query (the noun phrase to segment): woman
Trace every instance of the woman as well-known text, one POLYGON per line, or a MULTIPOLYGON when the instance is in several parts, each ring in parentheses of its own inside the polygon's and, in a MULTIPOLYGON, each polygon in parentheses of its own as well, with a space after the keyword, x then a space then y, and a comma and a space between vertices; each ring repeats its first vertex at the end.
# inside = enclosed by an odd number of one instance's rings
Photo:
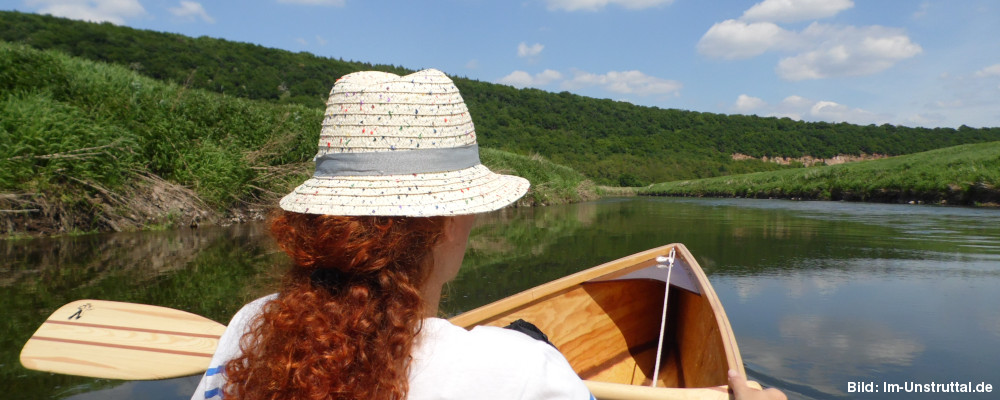
POLYGON ((528 182, 521 178, 495 174, 480 164, 474 128, 466 106, 451 80, 439 71, 427 70, 402 77, 380 72, 361 72, 345 76, 333 86, 321 132, 315 175, 279 202, 283 211, 271 219, 271 232, 293 263, 279 292, 247 304, 233 319, 206 374, 193 398, 288 399, 550 398, 589 399, 589 392, 561 355, 549 345, 515 331, 486 327, 466 331, 436 317, 442 286, 457 274, 476 213, 496 210, 517 200, 527 191, 528 182))
POLYGON ((526 193, 529 183, 522 178, 495 174, 480 164, 474 128, 466 106, 451 80, 439 71, 427 70, 401 77, 383 72, 360 72, 345 76, 333 86, 321 132, 314 176, 280 201, 281 212, 272 218, 271 231, 280 247, 292 258, 292 265, 279 292, 248 304, 235 315, 223 337, 209 369, 192 398, 285 399, 590 399, 590 392, 555 347, 513 330, 483 326, 467 331, 436 317, 442 286, 458 274, 475 214, 496 210, 514 202, 526 193))

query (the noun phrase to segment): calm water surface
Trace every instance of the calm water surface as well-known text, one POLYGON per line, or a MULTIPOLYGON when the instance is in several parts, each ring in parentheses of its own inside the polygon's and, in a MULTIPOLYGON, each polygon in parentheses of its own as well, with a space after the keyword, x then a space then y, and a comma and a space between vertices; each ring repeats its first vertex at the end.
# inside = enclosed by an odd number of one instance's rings
MULTIPOLYGON (((442 309, 453 315, 578 270, 672 241, 686 244, 706 271, 729 316, 751 379, 785 390, 790 398, 821 399, 861 398, 926 399, 997 398, 1000 391, 1000 210, 844 203, 743 200, 632 198, 554 207, 506 210, 479 218, 462 272, 447 290, 442 309), (882 393, 883 384, 982 383, 993 386, 993 393, 882 393), (850 382, 874 382, 881 393, 850 393, 850 382)), ((189 397, 198 377, 149 382, 121 382, 52 375, 24 370, 16 360, 21 345, 48 314, 63 303, 80 298, 98 298, 159 304, 199 313, 224 322, 244 302, 266 292, 283 259, 271 246, 259 224, 233 228, 91 236, 53 240, 0 242, 0 283, 5 293, 1 305, 8 316, 1 326, 0 384, 15 398, 124 399, 128 398, 177 399, 189 397)))

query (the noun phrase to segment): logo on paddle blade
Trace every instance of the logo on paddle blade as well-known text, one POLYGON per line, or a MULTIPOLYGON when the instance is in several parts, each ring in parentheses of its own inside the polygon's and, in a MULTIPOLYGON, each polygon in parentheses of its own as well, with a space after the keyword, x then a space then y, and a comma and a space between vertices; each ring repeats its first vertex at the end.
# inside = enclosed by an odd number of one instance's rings
POLYGON ((77 311, 68 318, 68 320, 72 320, 76 319, 77 320, 81 318, 84 311, 88 311, 93 309, 93 307, 90 303, 86 303, 86 304, 79 306, 77 311))

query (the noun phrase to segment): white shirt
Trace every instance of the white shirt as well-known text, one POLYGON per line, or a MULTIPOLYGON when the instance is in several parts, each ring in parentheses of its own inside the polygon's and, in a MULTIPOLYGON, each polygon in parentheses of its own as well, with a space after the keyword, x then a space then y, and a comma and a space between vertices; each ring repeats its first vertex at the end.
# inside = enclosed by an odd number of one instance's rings
MULTIPOLYGON (((408 400, 441 399, 552 399, 585 400, 593 398, 585 385, 572 369, 564 357, 552 346, 516 331, 494 327, 476 327, 469 331, 440 318, 423 319, 423 324, 412 351, 413 360, 410 367, 408 400)), ((244 306, 233 318, 223 336, 209 368, 193 395, 191 400, 218 399, 225 377, 221 369, 226 362, 240 354, 238 344, 249 323, 260 311, 265 302, 277 297, 271 295, 256 300, 244 306)))

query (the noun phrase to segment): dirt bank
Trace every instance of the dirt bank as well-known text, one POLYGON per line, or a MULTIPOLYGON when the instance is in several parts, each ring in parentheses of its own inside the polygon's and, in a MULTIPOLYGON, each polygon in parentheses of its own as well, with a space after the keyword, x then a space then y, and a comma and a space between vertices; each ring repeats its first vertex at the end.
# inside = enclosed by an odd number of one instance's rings
POLYGON ((220 211, 208 206, 193 190, 150 174, 136 174, 124 188, 112 190, 90 182, 83 181, 69 182, 61 191, 42 191, 35 193, 10 193, 0 194, 0 238, 46 236, 92 232, 116 232, 179 227, 196 227, 202 225, 221 225, 263 219, 265 212, 262 207, 251 204, 246 204, 232 210, 220 211))

